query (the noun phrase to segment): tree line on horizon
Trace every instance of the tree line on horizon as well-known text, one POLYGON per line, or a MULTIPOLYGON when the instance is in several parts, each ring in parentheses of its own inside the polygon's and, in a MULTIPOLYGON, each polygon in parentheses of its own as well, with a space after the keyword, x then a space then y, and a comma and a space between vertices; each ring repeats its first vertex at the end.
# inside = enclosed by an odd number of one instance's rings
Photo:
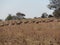
MULTIPOLYGON (((18 12, 15 14, 18 16, 13 16, 10 14, 7 16, 5 20, 15 20, 26 19, 25 17, 26 15, 22 13, 18 12), (22 14, 23 14, 23 15, 22 16, 22 14), (16 17, 17 17, 17 18, 16 19, 16 17), (19 17, 20 17, 20 18, 19 19, 19 17)), ((43 13, 40 18, 50 18, 54 16, 52 15, 48 15, 47 13, 43 13)), ((36 18, 38 17, 33 17, 36 18)))
MULTIPOLYGON (((12 16, 11 14, 7 14, 9 15, 4 19, 7 20, 15 20, 26 19, 25 17, 26 15, 22 13, 18 12, 17 11, 16 15, 14 15, 12 16)), ((40 18, 51 18, 55 16, 52 15, 48 15, 47 13, 43 13, 40 18)), ((1 22, 3 20, 1 19, 0 19, 1 22)), ((39 17, 35 17, 33 18, 37 18, 39 17)))

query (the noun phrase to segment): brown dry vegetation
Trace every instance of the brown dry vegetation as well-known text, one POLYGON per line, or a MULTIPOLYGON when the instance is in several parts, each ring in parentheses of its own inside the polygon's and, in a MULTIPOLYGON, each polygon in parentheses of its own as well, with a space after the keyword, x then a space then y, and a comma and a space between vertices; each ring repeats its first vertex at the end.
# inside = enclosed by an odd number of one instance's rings
POLYGON ((12 21, 14 20, 8 21, 4 21, 0 22, 0 45, 60 45, 60 20, 54 19, 26 19, 24 20, 16 20, 12 21))

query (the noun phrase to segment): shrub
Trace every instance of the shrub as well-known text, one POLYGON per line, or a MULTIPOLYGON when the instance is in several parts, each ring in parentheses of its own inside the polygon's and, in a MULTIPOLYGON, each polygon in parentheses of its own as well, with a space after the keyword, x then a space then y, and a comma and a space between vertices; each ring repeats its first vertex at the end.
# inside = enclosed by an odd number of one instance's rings
POLYGON ((47 18, 48 16, 48 14, 47 13, 43 13, 41 17, 42 18, 47 18))
POLYGON ((5 20, 12 20, 12 17, 10 13, 5 20))

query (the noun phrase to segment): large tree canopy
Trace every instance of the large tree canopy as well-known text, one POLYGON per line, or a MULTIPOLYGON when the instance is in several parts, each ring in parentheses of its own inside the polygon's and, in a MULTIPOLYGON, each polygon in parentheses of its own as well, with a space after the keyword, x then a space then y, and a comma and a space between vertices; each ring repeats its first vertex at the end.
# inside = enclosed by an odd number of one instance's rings
POLYGON ((51 9, 54 9, 53 16, 56 18, 60 18, 60 0, 50 0, 50 4, 47 6, 51 9))
POLYGON ((60 0, 50 0, 50 4, 47 6, 51 9, 59 9, 60 7, 60 0))

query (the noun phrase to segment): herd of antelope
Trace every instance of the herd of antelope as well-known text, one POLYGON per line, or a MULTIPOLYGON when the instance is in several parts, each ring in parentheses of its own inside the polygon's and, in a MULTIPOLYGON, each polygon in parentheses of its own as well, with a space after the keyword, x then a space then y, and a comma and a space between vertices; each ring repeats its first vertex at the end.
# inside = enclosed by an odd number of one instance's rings
POLYGON ((34 24, 32 23, 36 24, 45 23, 56 22, 60 22, 60 20, 57 20, 51 19, 49 20, 30 20, 32 21, 28 20, 24 21, 19 20, 15 20, 5 21, 0 21, 0 27, 3 26, 14 25, 26 24, 34 24))

